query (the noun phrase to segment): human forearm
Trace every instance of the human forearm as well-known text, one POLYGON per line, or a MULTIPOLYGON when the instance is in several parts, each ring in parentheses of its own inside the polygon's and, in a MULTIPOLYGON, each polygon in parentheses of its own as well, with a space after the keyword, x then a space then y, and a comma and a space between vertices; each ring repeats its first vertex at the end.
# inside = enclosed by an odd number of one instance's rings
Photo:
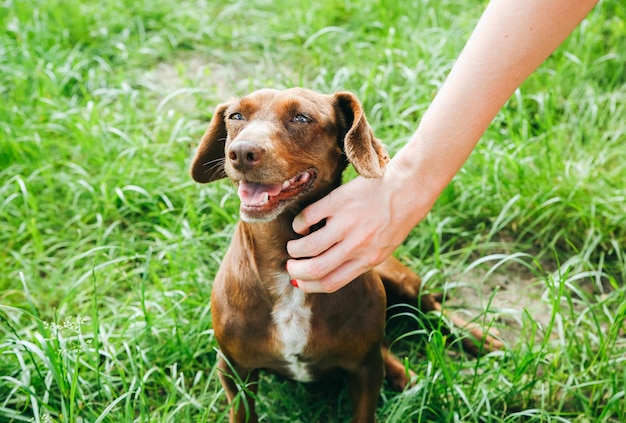
POLYGON ((433 201, 441 192, 463 164, 490 123, 506 101, 519 86, 565 39, 597 2, 596 0, 493 0, 487 8, 441 89, 426 113, 411 140, 395 157, 396 165, 408 172, 414 172, 414 181, 422 195, 433 201))

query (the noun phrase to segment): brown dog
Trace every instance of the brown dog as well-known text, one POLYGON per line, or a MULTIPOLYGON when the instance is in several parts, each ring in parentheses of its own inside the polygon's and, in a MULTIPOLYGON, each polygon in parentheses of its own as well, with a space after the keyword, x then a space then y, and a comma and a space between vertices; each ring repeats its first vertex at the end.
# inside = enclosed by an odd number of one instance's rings
MULTIPOLYGON (((417 304, 421 280, 395 259, 390 259, 333 294, 307 294, 292 285, 285 269, 288 258, 286 243, 299 236, 292 230, 293 217, 307 205, 321 198, 341 183, 341 175, 349 161, 363 177, 380 177, 389 158, 382 144, 374 136, 356 97, 348 92, 326 95, 299 88, 282 91, 264 89, 217 107, 192 163, 191 174, 196 181, 204 183, 228 177, 238 185, 241 219, 213 285, 211 306, 214 332, 223 354, 219 361, 220 379, 231 405, 238 391, 237 380, 246 382, 251 392, 256 392, 259 369, 269 369, 300 381, 311 381, 332 372, 344 371, 347 376, 353 408, 353 422, 374 422, 377 401, 385 373, 395 389, 403 389, 410 381, 403 365, 383 347, 387 296, 393 300, 417 304)), ((253 398, 246 394, 247 405, 230 408, 230 422, 257 422, 253 398)), ((477 340, 484 341, 486 350, 501 347, 500 342, 475 328, 471 333, 477 340)), ((440 310, 441 306, 429 295, 422 295, 419 302, 423 311, 440 310)), ((470 349, 477 351, 476 339, 463 341, 470 349)), ((467 322, 452 318, 454 324, 463 327, 467 322)))

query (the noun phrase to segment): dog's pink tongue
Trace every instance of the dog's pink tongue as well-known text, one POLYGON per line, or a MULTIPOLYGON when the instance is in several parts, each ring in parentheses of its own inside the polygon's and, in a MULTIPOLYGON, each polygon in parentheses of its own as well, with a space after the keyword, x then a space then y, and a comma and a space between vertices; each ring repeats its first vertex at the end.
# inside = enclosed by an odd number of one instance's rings
POLYGON ((267 185, 252 182, 240 181, 238 188, 238 195, 242 203, 249 205, 263 204, 266 199, 265 192, 270 196, 274 196, 278 194, 282 191, 282 184, 278 183, 277 184, 267 185))

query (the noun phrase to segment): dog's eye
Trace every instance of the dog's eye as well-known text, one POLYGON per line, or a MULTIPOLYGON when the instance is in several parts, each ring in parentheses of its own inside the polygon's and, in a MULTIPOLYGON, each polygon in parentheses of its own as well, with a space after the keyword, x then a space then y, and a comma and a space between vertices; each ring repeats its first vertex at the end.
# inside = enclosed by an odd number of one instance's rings
POLYGON ((229 120, 244 120, 243 116, 241 113, 237 112, 233 113, 231 113, 228 117, 229 120))
POLYGON ((313 121, 312 119, 307 116, 303 114, 296 114, 291 120, 292 122, 301 123, 309 123, 313 121))

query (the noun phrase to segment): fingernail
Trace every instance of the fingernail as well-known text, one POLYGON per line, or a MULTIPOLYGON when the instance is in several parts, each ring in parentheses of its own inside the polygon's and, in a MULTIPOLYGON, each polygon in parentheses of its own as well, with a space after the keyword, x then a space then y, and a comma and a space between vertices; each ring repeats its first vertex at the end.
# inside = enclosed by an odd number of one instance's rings
POLYGON ((292 286, 297 287, 298 287, 298 283, 297 280, 293 279, 290 282, 292 286))

